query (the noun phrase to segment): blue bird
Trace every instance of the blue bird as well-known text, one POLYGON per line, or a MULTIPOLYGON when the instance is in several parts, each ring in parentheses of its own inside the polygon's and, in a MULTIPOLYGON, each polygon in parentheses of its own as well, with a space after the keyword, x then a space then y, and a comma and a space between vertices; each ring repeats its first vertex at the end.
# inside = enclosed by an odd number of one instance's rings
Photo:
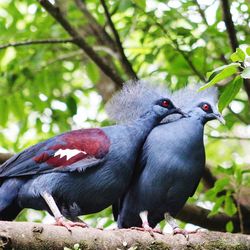
MULTIPOLYGON (((134 97, 144 111, 138 119, 123 125, 117 125, 100 128, 81 129, 64 133, 37 144, 15 155, 3 164, 0 168, 0 220, 13 220, 23 208, 30 208, 42 210, 46 210, 54 216, 57 225, 64 226, 69 229, 73 226, 86 226, 85 222, 79 222, 77 216, 97 212, 114 203, 124 192, 127 188, 133 172, 137 155, 151 129, 166 116, 173 113, 182 113, 180 109, 176 108, 169 98, 159 95, 155 89, 137 83, 124 85, 121 92, 115 95, 108 106, 110 106, 119 98, 121 105, 118 109, 122 110, 124 101, 123 97, 133 85, 134 97), (151 97, 149 101, 145 99, 138 100, 140 90, 151 97), (65 217, 71 220, 66 222, 65 217)), ((131 113, 137 109, 131 106, 131 113)))
MULTIPOLYGON (((187 234, 186 230, 181 230, 173 219, 183 207, 189 197, 193 196, 194 193, 203 174, 205 163, 205 154, 203 138, 204 126, 210 120, 217 119, 224 123, 223 118, 216 108, 217 96, 217 88, 210 88, 201 92, 197 92, 198 89, 192 89, 187 87, 176 92, 171 97, 189 117, 183 117, 181 118, 177 115, 169 116, 159 125, 154 128, 148 136, 144 144, 137 163, 137 171, 129 188, 123 198, 113 206, 113 212, 115 219, 118 215, 118 228, 125 228, 136 227, 137 229, 146 230, 151 232, 158 231, 153 229, 159 222, 165 218, 172 227, 175 233, 187 234)), ((126 109, 122 110, 122 114, 117 115, 115 106, 109 116, 118 122, 122 121, 131 120, 131 116, 126 109)), ((127 106, 129 106, 130 99, 127 95, 127 106)), ((134 113, 132 119, 137 119, 134 113)), ((141 108, 140 112, 144 112, 141 108)))

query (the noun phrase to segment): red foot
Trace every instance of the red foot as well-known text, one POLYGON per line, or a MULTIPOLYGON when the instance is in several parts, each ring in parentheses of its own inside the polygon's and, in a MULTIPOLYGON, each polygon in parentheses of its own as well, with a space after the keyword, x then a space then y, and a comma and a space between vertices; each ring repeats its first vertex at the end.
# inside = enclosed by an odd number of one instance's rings
POLYGON ((85 228, 89 226, 84 222, 79 222, 65 221, 64 217, 59 217, 61 218, 56 219, 55 225, 60 226, 66 227, 68 231, 71 231, 72 226, 73 227, 78 227, 76 226, 80 227, 85 228))

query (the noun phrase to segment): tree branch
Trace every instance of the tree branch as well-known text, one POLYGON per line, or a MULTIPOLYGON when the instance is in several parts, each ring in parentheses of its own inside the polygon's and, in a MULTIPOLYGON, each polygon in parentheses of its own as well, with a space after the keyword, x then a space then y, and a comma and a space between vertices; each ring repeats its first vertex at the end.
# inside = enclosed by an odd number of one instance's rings
POLYGON ((10 153, 0 153, 0 164, 2 164, 14 155, 10 153))
POLYGON ((88 10, 86 6, 82 0, 75 0, 75 3, 84 16, 85 17, 87 18, 89 26, 90 26, 94 34, 100 39, 101 45, 106 44, 108 47, 113 49, 114 51, 116 48, 115 43, 114 41, 101 25, 99 24, 93 16, 88 10))
POLYGON ((129 76, 133 79, 138 79, 138 78, 131 65, 126 56, 124 52, 124 48, 123 47, 118 33, 112 20, 106 4, 105 0, 100 0, 102 5, 109 25, 114 36, 116 43, 120 56, 121 61, 123 66, 124 66, 125 70, 129 76))
MULTIPOLYGON (((223 13, 223 17, 226 28, 229 38, 231 46, 233 53, 239 47, 239 43, 236 34, 236 32, 234 24, 232 20, 232 16, 230 10, 230 5, 228 0, 221 0, 221 4, 223 13)), ((246 93, 247 93, 249 102, 250 102, 250 80, 248 79, 244 79, 244 85, 246 93)), ((243 69, 239 68, 240 71, 243 69)))
POLYGON ((234 136, 226 135, 214 136, 209 134, 205 134, 210 138, 215 139, 230 140, 250 140, 250 137, 234 136))
POLYGON ((4 49, 10 47, 15 47, 31 45, 44 44, 48 44, 65 43, 73 43, 74 41, 74 39, 70 38, 66 39, 53 39, 35 40, 31 40, 16 42, 12 42, 7 44, 1 45, 0 44, 0 49, 4 49))
POLYGON ((58 22, 73 39, 75 44, 83 50, 99 67, 102 71, 120 87, 124 81, 102 58, 94 51, 80 35, 70 24, 65 18, 60 11, 60 9, 52 4, 47 0, 39 0, 40 3, 49 14, 54 17, 54 19, 58 21, 58 22))
POLYGON ((197 0, 193 0, 193 1, 196 5, 200 14, 201 17, 204 23, 208 26, 208 24, 205 14, 204 10, 203 10, 197 0))
POLYGON ((203 183, 206 189, 208 189, 212 188, 217 180, 217 179, 212 173, 210 170, 211 167, 207 165, 206 164, 203 174, 203 178, 202 176, 203 183))
POLYGON ((141 232, 134 230, 127 229, 119 230, 102 230, 90 228, 91 229, 73 228, 71 233, 62 227, 35 223, 19 222, 0 222, 0 245, 1 249, 14 249, 25 250, 30 249, 34 250, 47 249, 60 250, 66 247, 73 249, 75 244, 79 244, 79 248, 84 249, 101 249, 106 250, 129 249, 170 249, 194 250, 199 249, 225 249, 229 250, 240 249, 250 249, 250 236, 246 235, 214 232, 201 232, 196 234, 190 235, 189 240, 181 235, 174 236, 170 234, 163 235, 155 234, 153 238, 148 232, 141 232))
MULTIPOLYGON (((226 214, 220 213, 210 217, 207 215, 211 212, 209 210, 195 205, 187 204, 186 204, 182 210, 177 216, 176 218, 187 223, 189 223, 194 224, 207 229, 212 230, 224 232, 226 231, 226 224, 231 220, 234 226, 234 232, 239 232, 241 231, 240 226, 240 221, 238 216, 229 217, 226 214)), ((244 232, 249 234, 250 232, 250 222, 246 219, 244 221, 244 232)), ((249 217, 245 217, 243 218, 248 218, 249 217)))
POLYGON ((236 36, 236 32, 233 21, 232 20, 232 16, 230 10, 230 6, 228 0, 221 0, 221 3, 223 12, 223 16, 226 27, 230 42, 232 50, 235 51, 239 46, 239 44, 236 36))

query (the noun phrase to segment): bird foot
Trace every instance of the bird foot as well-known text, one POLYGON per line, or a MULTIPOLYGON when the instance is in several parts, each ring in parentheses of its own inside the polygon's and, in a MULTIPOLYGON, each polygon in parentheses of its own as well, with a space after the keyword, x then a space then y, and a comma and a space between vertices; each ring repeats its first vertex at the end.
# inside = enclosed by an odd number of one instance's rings
POLYGON ((154 237, 154 233, 162 234, 162 231, 158 229, 154 228, 152 228, 147 224, 142 224, 142 227, 132 227, 129 229, 136 230, 145 232, 149 232, 152 237, 154 237))
POLYGON ((189 235, 192 234, 198 233, 198 232, 203 229, 199 228, 198 228, 194 230, 190 231, 188 231, 184 229, 182 229, 178 227, 176 227, 173 231, 173 233, 174 235, 179 234, 183 235, 187 240, 189 239, 189 235))
POLYGON ((67 229, 67 230, 71 232, 72 231, 71 228, 74 227, 80 227, 85 228, 89 226, 84 222, 79 222, 65 221, 64 217, 59 217, 61 218, 56 219, 55 225, 60 226, 66 227, 67 229))

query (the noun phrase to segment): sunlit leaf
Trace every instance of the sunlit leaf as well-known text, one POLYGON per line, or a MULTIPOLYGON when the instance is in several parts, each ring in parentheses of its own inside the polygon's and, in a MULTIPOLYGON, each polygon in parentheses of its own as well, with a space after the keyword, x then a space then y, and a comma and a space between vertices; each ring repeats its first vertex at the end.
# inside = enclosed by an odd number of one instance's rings
POLYGON ((250 56, 250 47, 247 47, 246 50, 247 55, 250 56))
POLYGON ((221 208, 223 203, 225 199, 225 196, 220 196, 222 197, 217 198, 213 207, 211 211, 208 215, 210 217, 218 213, 220 208, 221 208))
POLYGON ((2 98, 0 98, 0 126, 1 124, 4 128, 6 125, 8 120, 9 114, 9 105, 7 100, 2 98))
POLYGON ((245 59, 245 54, 239 47, 238 49, 237 47, 236 52, 233 53, 230 57, 230 58, 233 62, 240 61, 238 62, 243 62, 245 59))
POLYGON ((206 89, 209 87, 213 86, 214 85, 220 81, 225 79, 234 74, 237 72, 237 66, 235 65, 227 65, 227 67, 226 67, 217 74, 205 85, 200 88, 199 91, 206 89))
POLYGON ((229 232, 233 232, 234 228, 233 222, 232 221, 228 221, 230 222, 227 222, 226 227, 226 231, 229 232))
POLYGON ((225 198, 225 201, 224 210, 227 215, 232 216, 237 212, 237 209, 231 196, 230 192, 227 192, 227 194, 225 198))
POLYGON ((86 71, 88 76, 93 83, 99 82, 98 81, 100 77, 99 71, 96 65, 97 64, 92 63, 94 62, 90 62, 88 63, 87 63, 86 67, 86 71))
POLYGON ((145 9, 146 5, 146 0, 133 0, 133 2, 134 2, 140 7, 143 9, 145 9))
POLYGON ((219 106, 219 111, 222 112, 224 108, 228 106, 231 101, 233 100, 240 90, 242 86, 243 81, 241 77, 239 76, 237 76, 234 80, 229 83, 226 87, 219 99, 218 108, 219 106))
POLYGON ((66 100, 66 103, 71 115, 72 116, 76 114, 77 112, 77 104, 75 98, 71 96, 68 96, 66 100))
POLYGON ((243 178, 242 174, 242 170, 238 165, 235 170, 235 177, 238 185, 240 185, 242 182, 242 176, 243 178))

